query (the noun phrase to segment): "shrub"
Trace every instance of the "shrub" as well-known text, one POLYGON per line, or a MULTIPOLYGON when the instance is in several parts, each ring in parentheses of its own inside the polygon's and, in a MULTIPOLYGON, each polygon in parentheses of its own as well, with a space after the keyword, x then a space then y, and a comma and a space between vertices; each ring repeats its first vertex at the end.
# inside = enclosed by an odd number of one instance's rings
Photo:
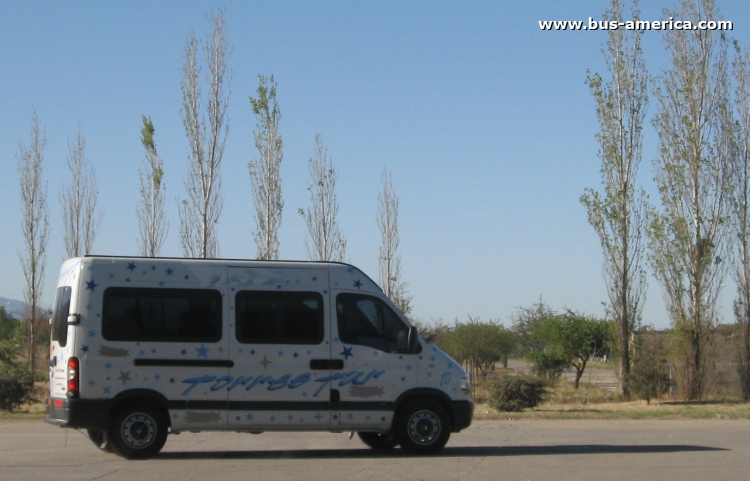
POLYGON ((18 354, 21 348, 24 333, 23 326, 17 323, 10 330, 6 331, 0 339, 0 410, 11 411, 29 401, 33 401, 32 394, 34 387, 34 375, 26 369, 21 362, 17 361, 18 354))
POLYGON ((506 375, 491 383, 488 388, 489 403, 490 407, 499 411, 520 412, 525 409, 535 407, 544 401, 547 393, 546 384, 544 381, 536 377, 523 375, 509 376, 506 375))
POLYGON ((12 379, 0 379, 0 410, 12 412, 15 409, 25 403, 34 400, 31 396, 34 386, 33 378, 28 372, 18 372, 12 379))

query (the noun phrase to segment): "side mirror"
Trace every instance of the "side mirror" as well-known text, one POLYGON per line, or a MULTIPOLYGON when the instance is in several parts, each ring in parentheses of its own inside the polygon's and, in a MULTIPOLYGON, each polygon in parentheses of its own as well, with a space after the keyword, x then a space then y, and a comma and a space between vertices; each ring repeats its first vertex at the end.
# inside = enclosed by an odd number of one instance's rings
POLYGON ((70 325, 78 325, 80 322, 80 314, 69 314, 67 318, 67 324, 70 325))
POLYGON ((421 348, 419 341, 419 335, 416 327, 412 326, 408 330, 407 349, 408 354, 414 354, 420 352, 421 348))

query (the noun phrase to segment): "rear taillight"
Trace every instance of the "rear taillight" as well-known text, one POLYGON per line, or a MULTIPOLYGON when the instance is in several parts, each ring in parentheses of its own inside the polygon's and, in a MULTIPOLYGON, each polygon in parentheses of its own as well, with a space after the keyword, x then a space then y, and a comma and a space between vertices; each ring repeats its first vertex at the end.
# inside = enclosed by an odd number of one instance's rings
POLYGON ((79 392, 80 385, 79 378, 79 360, 75 357, 71 357, 68 359, 67 370, 67 397, 77 397, 79 392))

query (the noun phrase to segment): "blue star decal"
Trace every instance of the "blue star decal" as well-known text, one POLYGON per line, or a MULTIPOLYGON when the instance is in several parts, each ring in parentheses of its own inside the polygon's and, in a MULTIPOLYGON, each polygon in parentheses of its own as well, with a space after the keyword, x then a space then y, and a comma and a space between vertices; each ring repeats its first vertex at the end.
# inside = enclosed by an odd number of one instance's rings
POLYGON ((158 283, 159 287, 163 287, 165 284, 165 282, 163 281, 159 281, 158 283))
POLYGON ((314 418, 319 422, 325 417, 321 415, 322 414, 318 412, 314 418))
POLYGON ((187 352, 184 348, 182 351, 181 349, 181 354, 184 355, 188 354, 187 353, 187 352))
POLYGON ((90 290, 93 292, 98 285, 96 284, 93 278, 92 279, 89 283, 89 281, 86 281, 86 290, 90 290))
POLYGON ((135 263, 133 262, 128 262, 128 264, 127 269, 133 271, 136 269, 135 263))
POLYGON ((185 275, 184 278, 186 280, 190 279, 189 278, 189 275, 185 275))
POLYGON ((198 358, 203 357, 207 357, 208 352, 210 349, 205 348, 205 345, 201 344, 203 345, 199 348, 195 348, 198 353, 198 358))
POLYGON ((88 333, 88 337, 91 338, 95 337, 96 335, 96 334, 95 330, 90 330, 88 333))
POLYGON ((283 351, 279 350, 278 352, 278 356, 281 357, 283 357, 284 353, 283 351))
POLYGON ((173 269, 169 268, 165 269, 166 275, 170 276, 173 275, 173 269))
POLYGON ((353 267, 349 267, 346 272, 352 274, 354 274, 354 269, 353 267))
POLYGON ((126 282, 129 282, 127 283, 131 282, 131 279, 130 278, 126 278, 126 282))
POLYGON ((176 383, 175 382, 175 378, 170 378, 169 382, 172 384, 176 383))
POLYGON ((246 420, 251 421, 252 421, 254 416, 252 415, 254 414, 248 413, 246 416, 246 420))
POLYGON ((362 286, 363 285, 361 281, 359 279, 354 281, 354 287, 357 287, 355 288, 360 289, 362 286))
POLYGON ((87 345, 83 345, 81 349, 82 352, 87 353, 89 349, 87 345))
POLYGON ((275 422, 276 420, 275 416, 271 416, 270 419, 271 422, 275 422))
POLYGON ((412 366, 411 365, 407 365, 406 368, 407 371, 411 371, 412 370, 412 366))
POLYGON ((105 364, 105 368, 107 369, 111 369, 112 366, 111 363, 110 364, 109 362, 105 364))
POLYGON ((111 395, 111 387, 108 386, 103 388, 103 395, 111 395))
POLYGON ((316 282, 317 281, 317 277, 315 276, 312 278, 313 282, 316 282))
POLYGON ((152 271, 157 269, 158 268, 154 265, 152 265, 151 268, 152 271))
POLYGON ((92 306, 90 303, 86 305, 86 309, 89 310, 93 307, 92 306))
POLYGON ((157 373, 154 377, 155 380, 159 381, 160 379, 160 375, 158 374, 157 373))
POLYGON ((343 351, 338 355, 343 355, 345 358, 345 360, 349 358, 349 357, 353 357, 352 351, 353 347, 346 348, 348 347, 344 346, 343 347, 343 351))
POLYGON ((113 279, 115 275, 113 274, 115 273, 110 273, 109 276, 110 279, 113 279))
POLYGON ((294 354, 293 352, 293 357, 296 358, 300 357, 299 356, 299 355, 296 351, 294 354))

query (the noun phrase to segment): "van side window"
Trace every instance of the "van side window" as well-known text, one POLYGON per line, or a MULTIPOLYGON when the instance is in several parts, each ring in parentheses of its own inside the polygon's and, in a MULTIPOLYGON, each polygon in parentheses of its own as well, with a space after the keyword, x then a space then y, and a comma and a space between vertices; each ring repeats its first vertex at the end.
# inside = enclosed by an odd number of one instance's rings
POLYGON ((105 339, 112 341, 169 342, 216 342, 221 339, 222 323, 222 297, 219 291, 204 289, 127 288, 107 288, 104 293, 102 320, 102 334, 105 339))
POLYGON ((243 291, 239 291, 235 296, 236 334, 237 340, 242 343, 275 344, 321 344, 324 336, 324 304, 322 296, 316 292, 243 291))
POLYGON ((59 287, 56 292, 54 312, 52 317, 51 336, 52 341, 57 341, 61 347, 65 347, 67 343, 67 320, 70 308, 71 292, 71 287, 59 287))
POLYGON ((379 298, 358 294, 339 294, 336 301, 337 309, 337 321, 340 339, 342 343, 357 344, 371 347, 386 352, 405 352, 407 348, 408 328, 391 308, 379 298))

